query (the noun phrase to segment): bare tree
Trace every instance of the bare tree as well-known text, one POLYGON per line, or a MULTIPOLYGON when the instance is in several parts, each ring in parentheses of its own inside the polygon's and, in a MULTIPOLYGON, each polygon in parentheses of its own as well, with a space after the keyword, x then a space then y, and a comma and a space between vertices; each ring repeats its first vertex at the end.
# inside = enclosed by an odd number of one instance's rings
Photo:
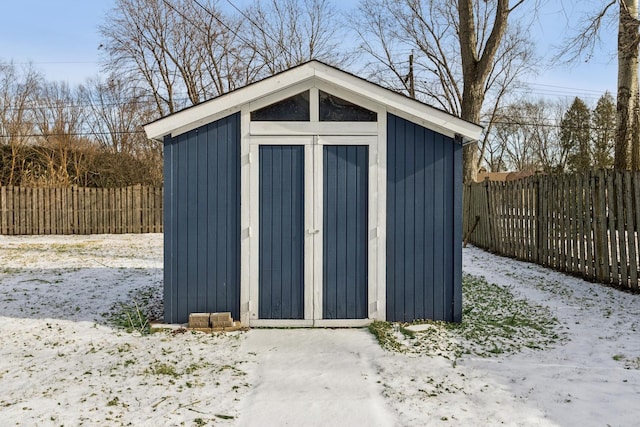
POLYGON ((560 128, 558 125, 561 121, 564 114, 568 107, 565 100, 559 100, 552 102, 541 100, 536 103, 535 113, 531 117, 534 132, 536 136, 535 140, 537 144, 536 149, 537 156, 539 160, 539 167, 547 173, 562 172, 566 171, 569 152, 560 142, 560 128))
POLYGON ((74 87, 64 83, 46 81, 29 65, 21 69, 10 62, 0 64, 0 185, 39 186, 75 185, 90 186, 117 186, 144 183, 162 183, 162 144, 146 140, 139 125, 150 120, 155 112, 151 101, 132 81, 113 78, 106 81, 95 79, 80 87, 74 87))
POLYGON ((562 102, 550 102, 542 100, 534 101, 525 99, 502 107, 497 112, 485 155, 485 163, 494 171, 503 170, 498 168, 506 168, 512 170, 519 170, 532 171, 542 170, 549 173, 566 170, 569 149, 560 143, 559 133, 560 127, 558 126, 566 109, 562 102))
MULTIPOLYGON (((496 109, 508 89, 529 67, 532 56, 525 29, 517 25, 508 25, 509 18, 525 1, 491 0, 484 1, 474 0, 443 1, 429 0, 363 0, 360 5, 358 18, 353 23, 360 36, 362 50, 374 60, 371 64, 372 74, 381 76, 384 84, 408 93, 407 64, 406 59, 411 51, 415 51, 416 94, 423 99, 467 120, 477 123, 481 121, 483 109, 489 93, 494 92, 492 107, 496 109), (381 75, 383 69, 389 72, 381 75)), ((464 151, 464 181, 470 181, 476 176, 479 163, 478 145, 470 144, 464 151)))
POLYGON ((179 87, 178 72, 167 53, 171 39, 169 31, 175 19, 162 0, 118 0, 113 10, 107 15, 105 24, 100 28, 104 41, 101 47, 107 55, 105 68, 119 74, 145 83, 153 97, 159 114, 171 113, 183 105, 178 98, 183 87, 179 87))
POLYGON ((244 13, 247 18, 245 25, 246 37, 259 60, 263 63, 268 74, 274 74, 287 69, 311 59, 317 59, 331 64, 340 63, 343 67, 347 58, 341 51, 342 36, 344 35, 336 23, 340 18, 329 0, 264 0, 257 2, 244 13))
POLYGON ((130 81, 120 79, 114 74, 105 80, 98 77, 89 80, 79 87, 79 96, 83 106, 84 119, 88 130, 101 147, 111 152, 132 154, 145 149, 147 142, 141 127, 153 117, 153 107, 147 95, 130 81))
POLYGON ((35 124, 41 137, 40 147, 42 156, 47 158, 47 168, 46 175, 41 177, 32 177, 32 180, 51 185, 65 185, 78 184, 78 180, 85 172, 86 162, 84 158, 88 151, 79 148, 90 146, 90 142, 84 138, 84 120, 83 107, 76 91, 64 83, 50 82, 42 85, 38 95, 38 106, 35 110, 35 124))
POLYGON ((538 166, 535 150, 536 146, 535 133, 532 127, 528 121, 530 112, 533 105, 526 103, 524 104, 514 104, 502 109, 500 116, 502 120, 495 123, 493 136, 494 140, 500 147, 502 153, 501 162, 511 170, 521 171, 536 170, 538 166))
POLYGON ((20 161, 24 162, 24 158, 20 155, 20 151, 33 137, 34 130, 33 111, 33 104, 39 87, 43 78, 30 66, 20 72, 12 62, 6 64, 0 64, 0 146, 8 146, 10 154, 8 175, 4 183, 0 178, 0 185, 16 185, 19 179, 17 172, 20 161))
POLYGON ((207 97, 215 96, 230 91, 254 81, 259 77, 263 67, 258 58, 257 52, 250 47, 245 33, 248 23, 245 17, 222 13, 211 4, 193 1, 188 3, 183 13, 184 19, 199 29, 194 36, 192 43, 196 44, 196 49, 201 58, 202 66, 199 72, 203 73, 201 79, 203 83, 202 92, 207 97))
POLYGON ((332 63, 343 62, 346 57, 338 53, 341 45, 340 27, 335 24, 337 13, 328 0, 266 0, 244 10, 235 9, 235 14, 223 13, 213 0, 118 0, 101 28, 106 69, 119 76, 139 82, 153 98, 158 115, 165 115, 223 93, 314 58, 332 63))
POLYGON ((251 53, 247 55, 237 35, 240 27, 240 20, 222 14, 211 0, 200 0, 196 2, 187 2, 176 0, 117 0, 115 7, 108 15, 105 24, 100 28, 104 41, 102 47, 106 53, 105 68, 119 76, 140 82, 153 97, 158 115, 166 115, 188 105, 196 104, 210 97, 218 95, 234 88, 238 82, 245 83, 256 76, 251 71, 251 53))

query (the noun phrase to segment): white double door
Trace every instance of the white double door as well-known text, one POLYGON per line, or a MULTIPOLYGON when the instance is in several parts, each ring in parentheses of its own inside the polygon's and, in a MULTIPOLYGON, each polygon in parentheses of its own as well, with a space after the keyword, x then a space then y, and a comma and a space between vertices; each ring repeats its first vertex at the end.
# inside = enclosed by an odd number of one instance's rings
POLYGON ((252 271, 250 285, 249 323, 254 326, 285 325, 311 326, 316 325, 356 325, 365 323, 370 316, 377 289, 370 284, 370 271, 374 270, 376 227, 376 215, 372 214, 375 203, 371 196, 371 190, 376 184, 371 151, 375 151, 375 137, 328 137, 305 136, 301 137, 252 137, 250 146, 251 184, 251 246, 250 267, 252 271))

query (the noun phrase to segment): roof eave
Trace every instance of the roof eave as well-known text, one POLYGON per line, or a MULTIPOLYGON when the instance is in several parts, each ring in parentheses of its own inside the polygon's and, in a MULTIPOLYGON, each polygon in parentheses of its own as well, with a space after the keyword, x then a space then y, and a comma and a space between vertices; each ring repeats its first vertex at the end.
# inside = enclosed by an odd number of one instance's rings
POLYGON ((148 138, 159 141, 177 129, 194 128, 208 123, 215 117, 220 117, 239 111, 241 106, 258 98, 263 97, 313 78, 320 79, 352 91, 382 105, 386 105, 389 112, 397 114, 451 137, 460 135, 464 144, 478 140, 482 131, 482 127, 420 102, 367 81, 354 75, 314 60, 276 75, 257 82, 157 120, 144 126, 148 138))

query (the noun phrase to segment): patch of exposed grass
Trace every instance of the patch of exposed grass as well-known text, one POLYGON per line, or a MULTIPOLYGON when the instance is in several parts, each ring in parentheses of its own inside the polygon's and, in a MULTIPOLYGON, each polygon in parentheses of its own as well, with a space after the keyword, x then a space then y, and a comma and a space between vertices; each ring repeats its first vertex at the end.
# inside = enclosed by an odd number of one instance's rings
POLYGON ((151 333, 150 322, 161 317, 163 309, 161 295, 156 287, 150 286, 129 291, 128 302, 119 301, 113 304, 109 311, 103 314, 107 321, 113 325, 129 332, 137 332, 143 335, 151 333))
POLYGON ((460 337, 463 343, 462 347, 463 352, 484 356, 505 353, 515 353, 527 348, 542 350, 554 344, 560 339, 558 331, 559 323, 548 308, 534 304, 524 299, 516 298, 509 288, 489 283, 484 278, 465 275, 463 279, 463 293, 465 300, 463 311, 463 321, 458 324, 448 324, 447 328, 460 337))
POLYGON ((384 348, 390 350, 418 354, 442 356, 454 360, 466 353, 484 357, 490 357, 502 354, 512 354, 528 348, 539 350, 546 348, 558 342, 561 338, 558 333, 559 322, 547 308, 532 303, 524 299, 516 298, 510 288, 488 283, 484 278, 466 275, 463 278, 463 319, 461 323, 451 323, 428 321, 419 321, 414 323, 424 325, 420 331, 412 331, 409 324, 396 323, 374 322, 369 328, 384 348))
POLYGON ((375 321, 368 325, 368 330, 373 334, 378 342, 382 348, 393 351, 402 351, 402 345, 398 342, 394 336, 394 327, 392 323, 388 322, 379 321, 375 321))
POLYGON ((107 406, 117 406, 119 403, 119 399, 117 396, 111 399, 107 402, 107 406))
POLYGON ((624 364, 624 368, 627 369, 640 370, 640 357, 628 357, 625 355, 621 354, 617 354, 612 357, 614 361, 619 362, 623 362, 624 364))
POLYGON ((159 363, 161 364, 156 365, 151 368, 150 373, 151 373, 158 376, 163 375, 171 376, 172 377, 176 378, 180 376, 176 370, 174 366, 167 364, 163 363, 159 363))

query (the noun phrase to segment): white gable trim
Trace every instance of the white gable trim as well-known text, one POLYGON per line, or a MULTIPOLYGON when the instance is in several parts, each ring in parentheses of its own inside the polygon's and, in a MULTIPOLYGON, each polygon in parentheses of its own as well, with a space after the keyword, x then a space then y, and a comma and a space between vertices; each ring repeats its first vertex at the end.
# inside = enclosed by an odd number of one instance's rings
POLYGON ((178 135, 239 111, 245 104, 251 104, 252 109, 267 102, 275 102, 279 97, 283 99, 311 87, 316 87, 368 108, 375 104, 383 106, 391 113, 450 137, 460 135, 466 140, 478 140, 482 130, 480 126, 467 122, 447 113, 361 79, 357 77, 316 61, 311 61, 307 63, 176 113, 148 124, 144 127, 148 138, 158 140, 167 135, 178 135))

